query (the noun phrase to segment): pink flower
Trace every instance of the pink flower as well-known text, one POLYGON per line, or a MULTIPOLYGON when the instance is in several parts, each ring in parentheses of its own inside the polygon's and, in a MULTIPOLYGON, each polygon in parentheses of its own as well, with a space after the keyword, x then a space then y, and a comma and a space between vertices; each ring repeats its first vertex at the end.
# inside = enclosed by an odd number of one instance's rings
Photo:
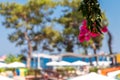
MULTIPOLYGON (((93 38, 99 36, 100 34, 101 33, 93 32, 92 32, 88 29, 87 24, 87 20, 83 20, 82 25, 80 29, 80 32, 78 38, 80 42, 89 41, 91 37, 92 38, 93 36, 93 38)), ((106 26, 102 28, 101 31, 103 32, 107 32, 108 30, 106 26)), ((94 28, 93 31, 96 31, 96 28, 94 28)), ((95 23, 92 25, 96 26, 96 23, 95 23)))
POLYGON ((85 36, 80 34, 79 34, 78 38, 80 42, 84 42, 85 40, 85 36))
POLYGON ((89 41, 91 37, 89 34, 79 34, 78 38, 80 42, 89 41))
POLYGON ((91 37, 95 37, 99 36, 99 33, 92 32, 90 33, 91 37))
POLYGON ((87 20, 83 20, 82 23, 82 25, 86 25, 87 27, 87 20))
POLYGON ((80 32, 82 34, 86 34, 89 30, 87 28, 83 27, 81 27, 80 32))
POLYGON ((91 37, 90 35, 86 35, 85 38, 86 41, 89 41, 91 37))
POLYGON ((88 28, 87 27, 87 21, 85 20, 83 20, 82 25, 80 29, 80 33, 78 37, 78 38, 80 42, 89 41, 91 36, 90 37, 90 32, 88 28))
POLYGON ((102 28, 102 32, 108 32, 108 30, 106 26, 102 28))
POLYGON ((82 24, 81 28, 80 29, 80 34, 85 34, 89 32, 89 31, 87 27, 85 20, 82 24))

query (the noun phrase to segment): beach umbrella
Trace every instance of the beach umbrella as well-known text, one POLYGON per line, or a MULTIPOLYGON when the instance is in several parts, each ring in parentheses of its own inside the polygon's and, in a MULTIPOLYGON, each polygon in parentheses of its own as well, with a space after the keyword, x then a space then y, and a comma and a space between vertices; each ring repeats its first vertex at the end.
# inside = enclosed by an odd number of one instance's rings
MULTIPOLYGON (((111 61, 98 61, 98 65, 101 66, 109 66, 111 63, 111 61)), ((95 66, 97 66, 96 61, 94 61, 93 64, 95 66)))
POLYGON ((19 62, 15 62, 8 64, 8 66, 6 67, 11 68, 16 68, 25 67, 27 66, 23 63, 19 62))
POLYGON ((58 64, 58 66, 71 66, 71 63, 66 61, 59 61, 58 64))
POLYGON ((58 62, 54 61, 50 61, 52 62, 49 62, 45 65, 50 66, 58 66, 58 62))
POLYGON ((91 73, 81 76, 76 77, 69 80, 115 80, 117 79, 110 78, 106 76, 92 72, 91 73))
POLYGON ((13 79, 3 76, 0 75, 0 80, 15 80, 13 79))
POLYGON ((87 62, 81 61, 76 61, 71 64, 74 66, 80 66, 89 65, 87 62))
POLYGON ((108 76, 112 78, 115 78, 118 73, 119 75, 120 71, 120 70, 115 71, 109 72, 108 71, 107 76, 108 76))
POLYGON ((5 63, 0 62, 0 68, 6 68, 7 66, 7 64, 5 63))

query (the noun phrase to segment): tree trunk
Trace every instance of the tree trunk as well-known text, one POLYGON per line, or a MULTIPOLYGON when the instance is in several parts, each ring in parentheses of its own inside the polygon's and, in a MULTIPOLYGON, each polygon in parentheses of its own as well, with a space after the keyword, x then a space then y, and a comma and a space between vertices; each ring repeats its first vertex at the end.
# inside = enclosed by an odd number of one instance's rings
POLYGON ((73 45, 72 45, 69 43, 66 48, 66 51, 69 52, 73 52, 73 45))
POLYGON ((92 45, 94 54, 95 54, 95 57, 96 65, 98 65, 98 56, 96 54, 97 54, 96 49, 96 47, 94 43, 92 45))
POLYGON ((110 32, 108 30, 108 37, 109 37, 108 41, 109 53, 112 54, 112 45, 111 47, 112 41, 112 36, 110 32))
MULTIPOLYGON (((84 47, 84 54, 82 55, 88 55, 88 52, 86 47, 84 47)), ((84 58, 81 60, 85 61, 85 58, 84 58)))
POLYGON ((84 48, 84 51, 85 55, 89 55, 88 54, 87 48, 84 48))
POLYGON ((93 49, 95 55, 96 55, 95 58, 96 63, 98 66, 98 56, 96 54, 97 54, 96 49, 93 49))
POLYGON ((32 44, 30 39, 27 34, 27 30, 26 32, 24 32, 25 39, 26 39, 28 43, 27 42, 28 46, 28 50, 27 63, 27 68, 30 68, 31 66, 30 67, 31 63, 31 56, 33 48, 32 50, 32 44))
MULTIPOLYGON (((108 38, 109 36, 108 43, 109 53, 112 54, 113 54, 112 49, 112 45, 111 47, 112 43, 112 36, 110 32, 108 30, 108 38)), ((111 62, 112 60, 112 66, 113 64, 113 57, 110 57, 111 62)))
POLYGON ((28 41, 28 52, 27 63, 27 67, 30 68, 31 66, 30 67, 31 63, 31 59, 32 49, 31 41, 28 41))
MULTIPOLYGON (((84 51, 85 55, 88 55, 87 47, 86 49, 84 46, 84 51)), ((92 65, 92 61, 91 57, 89 58, 90 62, 89 60, 90 64, 91 65, 92 65)), ((83 60, 84 61, 85 61, 84 57, 83 60)))
MULTIPOLYGON (((88 52, 86 47, 84 47, 84 54, 87 55, 88 55, 88 52)), ((90 64, 91 65, 92 65, 92 61, 91 57, 89 58, 90 62, 89 60, 90 64)), ((81 59, 84 61, 85 61, 85 58, 81 59)))

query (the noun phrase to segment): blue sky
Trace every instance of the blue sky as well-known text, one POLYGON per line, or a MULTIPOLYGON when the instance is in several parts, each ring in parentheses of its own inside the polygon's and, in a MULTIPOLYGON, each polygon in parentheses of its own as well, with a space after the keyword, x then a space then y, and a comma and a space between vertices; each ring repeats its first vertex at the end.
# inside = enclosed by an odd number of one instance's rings
MULTIPOLYGON (((119 10, 120 7, 119 2, 120 4, 120 0, 100 0, 101 2, 101 6, 103 11, 105 11, 105 13, 109 22, 109 26, 108 27, 111 33, 112 33, 113 39, 112 45, 113 51, 114 52, 120 52, 120 26, 119 28, 120 24, 120 8, 119 10)), ((108 37, 106 36, 105 35, 105 39, 103 43, 103 47, 102 50, 108 52, 108 50, 106 42, 108 37)))
MULTIPOLYGON (((112 45, 113 51, 114 52, 120 52, 120 30, 119 32, 120 28, 120 9, 119 11, 120 5, 119 6, 120 0, 99 0, 100 2, 101 7, 104 12, 105 10, 105 13, 109 22, 109 26, 108 27, 111 33, 112 33, 113 39, 112 45)), ((4 19, 0 17, 1 18, 0 21, 0 30, 1 34, 0 41, 0 55, 11 53, 20 53, 21 47, 16 47, 14 43, 11 43, 8 39, 8 35, 11 31, 8 29, 7 31, 4 27, 3 25, 2 27, 1 20, 2 20, 4 19)), ((103 48, 102 46, 101 51, 108 52, 107 40, 108 38, 106 34, 105 35, 105 39, 103 41, 103 48)), ((23 3, 28 0, 0 0, 0 2, 11 1, 16 2, 23 3)))

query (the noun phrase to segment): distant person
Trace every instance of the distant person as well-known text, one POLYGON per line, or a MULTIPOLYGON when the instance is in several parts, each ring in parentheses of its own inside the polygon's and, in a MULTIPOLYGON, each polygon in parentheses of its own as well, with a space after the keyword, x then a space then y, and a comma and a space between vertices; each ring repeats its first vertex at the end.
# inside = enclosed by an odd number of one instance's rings
POLYGON ((16 73, 18 77, 20 74, 20 70, 18 69, 16 69, 16 73))
POLYGON ((44 80, 48 80, 49 77, 47 73, 44 73, 44 80))
POLYGON ((62 75, 59 75, 58 78, 58 80, 64 80, 62 75))

